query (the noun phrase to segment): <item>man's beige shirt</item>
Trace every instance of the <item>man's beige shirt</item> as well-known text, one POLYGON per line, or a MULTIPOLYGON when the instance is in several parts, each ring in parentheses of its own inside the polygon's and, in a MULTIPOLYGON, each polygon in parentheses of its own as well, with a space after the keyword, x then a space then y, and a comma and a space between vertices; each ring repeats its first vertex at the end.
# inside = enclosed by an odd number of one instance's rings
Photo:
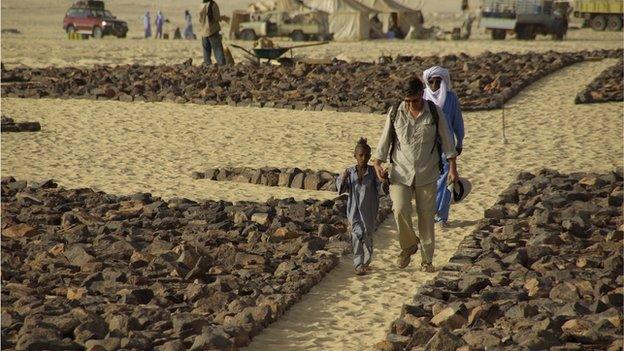
MULTIPOLYGON (((435 141, 436 126, 428 105, 425 101, 424 110, 418 118, 411 117, 403 102, 399 105, 395 121, 396 143, 392 157, 393 162, 390 166, 389 173, 391 183, 398 183, 408 186, 422 186, 436 181, 440 175, 438 150, 435 141)), ((451 138, 447 121, 441 109, 437 106, 439 121, 438 131, 442 145, 442 149, 447 159, 457 156, 454 144, 451 138)), ((389 111, 374 157, 383 162, 387 161, 392 138, 390 130, 391 119, 389 111)))
POLYGON ((216 2, 209 2, 202 5, 199 16, 199 21, 201 26, 199 32, 202 37, 208 37, 218 33, 221 29, 219 21, 221 16, 219 8, 216 2), (208 6, 212 6, 213 13, 214 17, 214 21, 210 22, 208 18, 208 6))

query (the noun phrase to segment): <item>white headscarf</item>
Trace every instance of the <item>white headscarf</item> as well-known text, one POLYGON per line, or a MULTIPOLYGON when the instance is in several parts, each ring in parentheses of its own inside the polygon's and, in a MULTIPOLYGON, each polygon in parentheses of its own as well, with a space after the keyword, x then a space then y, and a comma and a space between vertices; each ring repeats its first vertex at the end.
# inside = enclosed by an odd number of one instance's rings
POLYGON ((442 108, 444 105, 448 91, 452 90, 452 85, 449 74, 448 70, 439 66, 433 66, 423 72, 423 79, 426 85, 424 95, 425 99, 433 101, 436 105, 442 108), (441 78, 440 88, 436 91, 433 91, 429 85, 428 80, 433 77, 437 77, 441 78))

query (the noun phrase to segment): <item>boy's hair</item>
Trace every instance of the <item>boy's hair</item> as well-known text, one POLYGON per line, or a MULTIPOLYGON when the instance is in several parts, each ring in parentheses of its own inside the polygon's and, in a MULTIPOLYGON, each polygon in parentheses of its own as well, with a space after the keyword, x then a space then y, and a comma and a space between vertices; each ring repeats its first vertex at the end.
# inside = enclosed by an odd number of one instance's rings
POLYGON ((358 140, 358 141, 354 150, 354 154, 359 149, 363 149, 366 151, 371 152, 371 148, 367 143, 367 139, 362 137, 358 140))
POLYGON ((424 85, 422 81, 417 77, 413 76, 406 81, 403 87, 403 95, 406 96, 421 95, 424 90, 424 85))

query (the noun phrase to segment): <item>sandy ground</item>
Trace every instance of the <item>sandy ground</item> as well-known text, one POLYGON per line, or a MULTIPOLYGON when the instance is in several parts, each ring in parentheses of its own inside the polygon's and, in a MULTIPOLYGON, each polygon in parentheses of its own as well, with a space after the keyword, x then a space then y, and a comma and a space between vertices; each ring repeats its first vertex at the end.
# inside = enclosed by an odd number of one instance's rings
MULTIPOLYGON (((162 103, 129 103, 82 100, 48 100, 2 99, 2 113, 18 120, 39 120, 44 130, 39 133, 2 133, 2 174, 32 180, 53 177, 66 187, 94 187, 111 193, 122 194, 143 191, 166 197, 178 196, 197 199, 263 200, 271 196, 283 196, 328 198, 333 194, 327 193, 190 179, 190 172, 213 166, 295 166, 339 171, 352 163, 351 149, 359 136, 366 136, 375 144, 384 118, 377 115, 203 106, 162 103)), ((575 94, 605 68, 614 64, 615 60, 577 64, 547 77, 531 86, 511 101, 506 114, 508 144, 501 143, 501 111, 465 113, 467 135, 459 172, 473 181, 473 192, 466 202, 452 209, 452 228, 438 234, 435 264, 440 266, 451 256, 462 237, 471 231, 472 226, 519 171, 550 167, 565 172, 581 170, 605 171, 622 164, 622 104, 573 105, 575 94)), ((255 339, 249 350, 360 349, 382 339, 389 324, 399 313, 401 304, 409 301, 417 286, 432 276, 418 271, 419 258, 406 270, 395 269, 394 263, 398 248, 393 220, 387 220, 376 234, 375 274, 362 278, 353 277, 350 258, 344 258, 341 264, 284 316, 255 339)))
MULTIPOLYGON (((162 1, 130 0, 111 1, 107 6, 116 16, 128 22, 130 31, 126 40, 108 36, 100 40, 87 40, 83 41, 67 40, 62 29, 62 19, 71 2, 64 0, 48 0, 44 2, 32 0, 3 0, 2 5, 2 29, 13 28, 20 30, 22 34, 2 34, 2 61, 8 68, 20 65, 35 67, 52 66, 90 66, 96 64, 163 64, 180 63, 191 57, 196 64, 202 63, 201 41, 197 40, 185 41, 143 39, 141 17, 147 8, 154 14, 157 9, 162 9, 171 22, 165 26, 165 32, 171 32, 177 27, 184 28, 183 11, 188 8, 192 13, 196 32, 198 27, 197 16, 199 0, 162 1)), ((539 36, 536 41, 518 43, 514 38, 503 41, 492 41, 489 36, 475 26, 473 37, 467 41, 382 40, 342 43, 334 41, 328 45, 292 50, 295 56, 315 58, 337 58, 349 60, 373 61, 382 55, 429 55, 466 53, 477 54, 487 50, 520 52, 553 50, 562 51, 575 51, 584 49, 621 48, 624 37, 622 32, 596 32, 589 29, 571 30, 565 41, 555 43, 548 37, 539 36)), ((426 26, 437 25, 448 31, 462 24, 461 15, 457 12, 425 14, 426 26)), ((407 1, 414 6, 424 3, 424 11, 452 11, 459 7, 460 1, 414 1, 407 1)), ((250 1, 235 0, 231 1, 221 1, 222 12, 229 15, 235 8, 245 8, 250 1)), ((243 61, 245 54, 236 48, 230 48, 236 61, 243 61)), ((299 44, 287 40, 277 42, 281 47, 299 44)), ((252 42, 235 42, 250 49, 252 42)), ((223 43, 228 47, 232 42, 226 39, 223 43)), ((579 26, 579 21, 572 21, 570 25, 579 26)), ((224 33, 229 31, 224 25, 224 33)))

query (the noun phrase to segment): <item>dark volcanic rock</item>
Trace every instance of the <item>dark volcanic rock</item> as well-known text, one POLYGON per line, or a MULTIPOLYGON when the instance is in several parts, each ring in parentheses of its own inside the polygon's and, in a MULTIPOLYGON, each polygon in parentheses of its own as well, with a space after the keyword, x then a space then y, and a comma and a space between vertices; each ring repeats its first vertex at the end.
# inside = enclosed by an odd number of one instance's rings
MULTIPOLYGON (((2 209, 2 348, 25 350, 102 350, 135 349, 139 350, 216 349, 230 350, 247 345, 252 337, 280 316, 315 285, 339 262, 330 245, 330 240, 349 246, 344 197, 322 201, 317 200, 271 199, 264 203, 212 201, 197 202, 186 199, 163 200, 147 194, 117 196, 87 189, 64 189, 49 181, 33 185, 4 176, 1 183, 2 209)), ((389 202, 383 199, 379 219, 385 218, 391 211, 389 202)), ((245 169, 251 178, 258 178, 255 170, 245 169)), ((265 185, 276 185, 279 177, 275 177, 265 185)), ((270 173, 275 169, 261 169, 261 176, 270 173)))
POLYGON ((336 60, 330 65, 311 65, 299 63, 291 67, 285 66, 263 65, 251 66, 243 64, 221 67, 209 65, 194 66, 186 64, 154 66, 126 65, 114 66, 97 66, 93 68, 18 68, 2 71, 2 81, 12 83, 3 85, 1 95, 8 97, 36 98, 63 97, 81 97, 93 99, 111 99, 125 101, 174 101, 182 103, 226 104, 234 106, 259 106, 281 108, 332 111, 348 111, 368 113, 385 113, 394 101, 401 101, 400 90, 401 78, 414 75, 430 66, 439 65, 449 68, 454 84, 454 91, 459 95, 463 110, 478 110, 499 108, 522 89, 548 74, 589 57, 622 57, 622 50, 599 50, 573 53, 544 52, 519 54, 486 52, 474 57, 463 54, 438 57, 401 57, 378 64, 360 62, 350 63, 336 60))
POLYGON ((624 101, 624 61, 621 57, 617 64, 606 69, 597 77, 582 91, 577 94, 575 101, 576 104, 608 102, 620 102, 624 101))
POLYGON ((2 116, 1 121, 1 127, 0 125, 1 132, 35 132, 41 130, 41 126, 39 122, 16 122, 11 118, 2 116))
POLYGON ((317 171, 307 170, 303 171, 298 168, 290 168, 282 169, 267 167, 260 169, 255 169, 246 167, 234 168, 225 167, 223 168, 210 169, 204 173, 200 172, 192 172, 192 179, 204 179, 222 181, 230 181, 255 184, 269 186, 279 186, 310 190, 336 191, 336 178, 339 174, 326 171, 317 171))
POLYGON ((602 175, 582 173, 565 175, 549 170, 542 170, 536 175, 524 173, 501 195, 492 209, 485 211, 486 215, 472 234, 464 239, 448 265, 443 267, 438 276, 421 287, 414 299, 414 305, 403 308, 399 319, 392 323, 388 336, 411 337, 408 345, 389 343, 390 338, 376 345, 377 349, 410 350, 479 349, 544 350, 618 349, 622 343, 621 329, 623 320, 624 286, 623 262, 624 240, 622 235, 607 235, 622 230, 622 204, 608 199, 609 194, 620 191, 622 184, 621 170, 602 175), (502 211, 512 205, 519 209, 515 215, 502 211))

